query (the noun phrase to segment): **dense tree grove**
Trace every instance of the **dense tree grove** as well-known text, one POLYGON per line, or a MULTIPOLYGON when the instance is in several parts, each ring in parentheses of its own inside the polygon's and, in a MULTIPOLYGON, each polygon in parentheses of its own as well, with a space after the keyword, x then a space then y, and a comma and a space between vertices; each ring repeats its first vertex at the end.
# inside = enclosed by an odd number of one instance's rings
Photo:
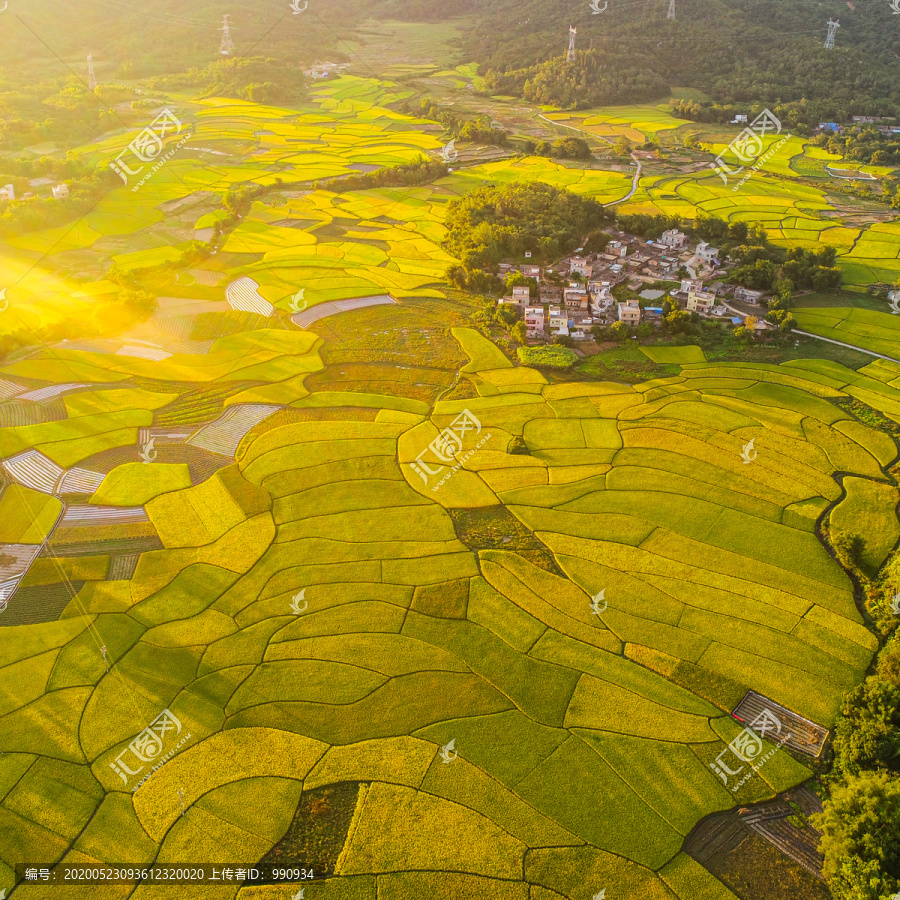
POLYGON ((523 148, 526 154, 559 159, 588 160, 593 156, 590 146, 585 140, 575 137, 567 137, 554 142, 525 140, 523 148))
POLYGON ((873 125, 861 125, 845 131, 844 134, 819 135, 813 142, 831 152, 840 154, 849 159, 873 165, 900 165, 900 135, 884 135, 873 125))
POLYGON ((400 105, 400 110, 409 115, 440 122, 452 137, 460 140, 505 147, 508 143, 508 134, 504 129, 493 126, 489 117, 484 116, 462 120, 446 107, 434 102, 427 98, 422 98, 417 106, 406 102, 400 105))
POLYGON ((875 673, 845 696, 835 730, 834 749, 834 784, 823 814, 814 821, 823 834, 821 849, 825 857, 824 872, 835 900, 882 900, 900 890, 900 642, 895 636, 881 652, 875 673))
POLYGON ((442 161, 423 158, 416 162, 383 168, 372 172, 340 177, 316 183, 317 188, 338 192, 361 190, 391 186, 413 186, 431 183, 449 173, 447 165, 442 161))
POLYGON ((220 58, 203 68, 189 68, 186 72, 158 78, 153 83, 155 87, 177 90, 191 89, 204 94, 236 97, 262 104, 288 106, 302 102, 307 96, 307 82, 302 70, 296 64, 269 57, 220 58))
POLYGON ((536 104, 556 105, 566 108, 579 109, 619 102, 634 102, 655 98, 668 92, 668 85, 662 77, 651 72, 647 72, 633 62, 629 65, 623 59, 620 65, 610 68, 608 58, 598 50, 577 51, 575 63, 570 64, 560 55, 529 66, 501 71, 488 69, 485 76, 487 89, 492 93, 516 95, 536 104))
POLYGON ((824 814, 813 821, 823 834, 820 850, 825 854, 824 871, 834 900, 888 900, 900 890, 900 622, 892 609, 892 598, 900 595, 900 554, 894 554, 875 579, 870 581, 860 570, 858 561, 865 542, 861 535, 832 535, 832 541, 841 563, 859 574, 866 593, 866 605, 878 631, 886 638, 873 671, 864 682, 844 695, 834 730, 832 773, 827 777, 831 795, 824 801, 824 814))
POLYGON ((536 182, 521 182, 498 187, 482 187, 449 204, 446 224, 449 232, 445 248, 462 261, 462 267, 452 267, 449 276, 460 285, 475 290, 493 289, 497 264, 505 258, 520 258, 526 252, 531 252, 536 262, 547 263, 578 247, 586 234, 608 221, 604 208, 595 200, 582 197, 567 190, 536 182))

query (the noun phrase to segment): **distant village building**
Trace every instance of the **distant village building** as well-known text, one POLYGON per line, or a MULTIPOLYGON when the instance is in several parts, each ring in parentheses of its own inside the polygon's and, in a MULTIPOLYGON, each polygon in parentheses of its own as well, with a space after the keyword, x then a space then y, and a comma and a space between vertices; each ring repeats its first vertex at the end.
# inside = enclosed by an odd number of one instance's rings
POLYGON ((575 315, 571 323, 571 336, 577 340, 582 340, 591 337, 591 330, 594 325, 594 320, 591 316, 579 315, 575 315))
POLYGON ((510 308, 518 315, 522 315, 524 311, 524 304, 509 297, 505 297, 497 300, 498 307, 502 307, 505 306, 510 308))
POLYGON ((585 256, 577 256, 570 259, 570 274, 578 274, 586 278, 590 278, 593 268, 590 262, 590 258, 585 256))
POLYGON ((603 282, 602 284, 591 284, 591 305, 594 312, 600 314, 605 314, 606 311, 615 304, 615 299, 612 295, 609 282, 603 282))
POLYGON ((61 183, 51 188, 53 199, 63 199, 69 196, 69 186, 65 183, 61 183))
POLYGON ((588 309, 589 302, 587 290, 580 286, 571 286, 564 290, 564 303, 567 309, 584 310, 588 309))
POLYGON ((15 189, 12 184, 8 184, 0 189, 0 200, 12 201, 16 199, 15 194, 15 189))
POLYGON ((687 305, 687 309, 692 312, 707 314, 716 304, 716 295, 710 291, 698 290, 693 288, 688 292, 687 305))
POLYGON ((676 229, 672 229, 663 233, 660 239, 660 243, 671 249, 679 250, 685 247, 687 240, 687 236, 676 229))
POLYGON ((761 291, 755 291, 740 287, 736 287, 734 293, 734 297, 735 301, 744 302, 752 304, 758 304, 765 293, 761 291))
POLYGON ((706 263, 718 263, 718 257, 719 249, 712 247, 706 242, 700 242, 697 247, 696 254, 697 258, 706 263))
POLYGON ((748 124, 749 119, 748 115, 742 114, 737 114, 734 119, 731 123, 736 125, 741 124, 748 124))
MULTIPOLYGON (((519 270, 524 276, 533 278, 540 279, 541 275, 541 269, 539 266, 527 265, 523 265, 519 270)), ((526 254, 526 256, 530 256, 530 254, 526 254)))
POLYGON ((641 309, 638 300, 628 300, 630 301, 618 303, 618 319, 626 324, 630 326, 636 326, 640 324, 641 318, 641 309))
POLYGON ((560 335, 569 335, 568 320, 568 314, 565 309, 551 308, 549 311, 549 329, 551 334, 560 335))
POLYGON ((526 286, 517 286, 512 288, 512 298, 514 303, 522 305, 523 307, 530 302, 530 289, 526 286))
POLYGON ((530 337, 544 336, 545 332, 545 321, 544 310, 542 306, 530 306, 525 308, 525 322, 527 335, 530 337))

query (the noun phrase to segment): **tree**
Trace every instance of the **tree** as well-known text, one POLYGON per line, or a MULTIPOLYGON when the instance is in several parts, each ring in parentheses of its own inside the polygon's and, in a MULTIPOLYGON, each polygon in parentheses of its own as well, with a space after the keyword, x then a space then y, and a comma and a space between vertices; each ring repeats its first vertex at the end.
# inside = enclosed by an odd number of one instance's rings
POLYGON ((557 158, 582 160, 591 159, 592 155, 590 147, 584 139, 576 137, 568 137, 563 139, 556 141, 554 145, 554 151, 557 158))
POLYGON ((729 239, 737 241, 741 243, 746 243, 749 232, 748 223, 739 221, 729 225, 727 234, 729 239))
POLYGON ((900 639, 895 637, 882 651, 879 657, 877 671, 878 677, 900 690, 900 639))
POLYGON ((629 140, 623 135, 616 140, 614 147, 614 151, 617 156, 630 156, 632 151, 632 146, 629 140))
POLYGON ((900 772, 900 687, 878 676, 871 676, 843 697, 841 715, 836 725, 834 746, 836 771, 845 775, 856 776, 867 770, 900 772))
POLYGON ((508 274, 505 280, 506 290, 511 292, 514 287, 524 286, 529 288, 529 298, 536 285, 535 280, 517 271, 508 274))
POLYGON ((882 900, 900 888, 900 779, 884 772, 866 774, 850 778, 825 801, 823 814, 813 817, 813 825, 823 833, 820 848, 824 856, 823 872, 835 900, 882 900))
POLYGON ((690 313, 686 310, 678 308, 664 316, 664 320, 668 329, 672 332, 677 334, 682 333, 690 333, 692 329, 692 318, 690 313))
POLYGON ((517 343, 524 345, 527 340, 527 330, 525 322, 520 320, 514 324, 510 332, 513 340, 517 343))
POLYGON ((507 449, 507 453, 513 455, 530 455, 530 450, 522 437, 514 435, 510 440, 507 449))
POLYGON ((628 326, 622 321, 617 321, 606 330, 606 332, 610 337, 613 340, 623 343, 628 339, 630 335, 628 326))
POLYGON ((602 253, 612 239, 610 235, 603 233, 605 232, 596 231, 589 236, 584 245, 584 251, 587 253, 602 253))

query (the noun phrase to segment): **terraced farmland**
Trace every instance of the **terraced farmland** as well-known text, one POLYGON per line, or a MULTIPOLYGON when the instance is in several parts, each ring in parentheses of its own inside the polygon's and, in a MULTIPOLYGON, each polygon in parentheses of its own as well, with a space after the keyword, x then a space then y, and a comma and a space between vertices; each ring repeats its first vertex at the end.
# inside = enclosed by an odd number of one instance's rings
MULTIPOLYGON (((686 836, 708 814, 772 797, 810 777, 802 754, 781 750, 740 786, 716 774, 715 764, 741 730, 731 713, 750 690, 823 727, 831 726, 843 691, 861 681, 876 644, 858 613, 851 582, 815 533, 818 519, 852 531, 877 495, 881 520, 896 538, 895 442, 832 401, 854 399, 900 422, 900 367, 882 364, 857 373, 834 364, 747 365, 683 362, 677 376, 633 386, 603 382, 550 384, 538 371, 514 365, 477 331, 456 327, 435 344, 446 371, 471 383, 477 396, 462 401, 391 396, 386 372, 316 390, 322 356, 349 352, 339 330, 380 322, 399 361, 404 351, 386 316, 429 315, 427 301, 407 301, 324 318, 326 344, 312 331, 261 330, 219 339, 206 354, 155 361, 80 350, 39 352, 0 370, 4 382, 33 389, 82 380, 65 398, 67 419, 2 430, 5 455, 36 452, 103 477, 92 496, 59 497, 58 483, 11 484, 0 501, 34 513, 4 533, 3 557, 23 584, 8 602, 0 740, 6 795, 0 807, 1 843, 23 857, 75 863, 262 860, 311 865, 330 877, 307 886, 309 897, 583 898, 595 895, 722 900, 735 896, 681 849, 686 836), (156 422, 199 388, 221 392, 204 425, 168 432, 156 422), (145 781, 155 756, 134 757, 134 737, 149 726, 171 758, 145 781), (205 477, 170 455, 178 447, 221 460, 205 477), (759 456, 747 465, 740 452, 752 439, 759 456), (150 462, 146 436, 165 432, 150 462)), ((275 889, 230 887, 183 889, 186 897, 249 897, 275 889)), ((870 547, 873 566, 891 547, 870 547)))
MULTIPOLYGON (((312 85, 309 102, 293 110, 216 97, 169 96, 191 139, 147 184, 116 187, 74 227, 16 234, 0 257, 12 311, 0 329, 39 328, 70 315, 83 316, 85 335, 14 356, 0 367, 0 824, 0 890, 13 888, 13 862, 311 866, 308 900, 585 900, 589 897, 730 900, 736 896, 696 860, 706 817, 768 801, 812 776, 845 692, 863 680, 878 642, 861 617, 859 592, 826 541, 860 537, 859 569, 873 578, 898 546, 900 364, 879 360, 857 371, 826 361, 710 363, 698 346, 626 347, 664 377, 636 384, 563 380, 524 365, 470 326, 473 306, 448 290, 445 215, 447 203, 483 184, 538 180, 612 203, 629 194, 632 171, 522 156, 462 166, 426 186, 339 191, 321 182, 436 155, 444 140, 438 128, 390 108, 414 93, 399 82, 345 74, 312 85), (120 290, 113 280, 152 269, 163 285, 153 316, 120 332, 101 327, 120 290), (733 753, 760 709, 794 731, 791 738, 763 732, 765 764, 749 771, 733 753), (249 186, 268 189, 231 220, 221 195, 249 186), (226 220, 220 244, 190 256, 226 220)), ((839 161, 793 137, 767 171, 735 193, 707 170, 644 174, 624 212, 712 213, 732 221, 762 222, 775 242, 804 247, 835 246, 849 286, 892 280, 900 273, 898 224, 847 225, 824 186, 795 183, 839 161)), ((665 104, 540 115, 596 138, 641 140, 687 127, 665 104)), ((794 311, 803 329, 896 356, 898 320, 863 309, 819 307, 794 311)), ((473 65, 447 69, 408 61, 384 70, 395 79, 433 79, 447 89, 479 84, 473 65)), ((237 884, 178 889, 184 898, 274 898, 286 891, 237 884)), ((103 168, 134 135, 129 129, 80 148, 85 158, 103 168)), ((162 888, 90 888, 101 899, 162 897, 162 888)), ((48 888, 25 885, 23 898, 50 897, 48 888)), ((715 149, 733 129, 714 127, 715 149)))

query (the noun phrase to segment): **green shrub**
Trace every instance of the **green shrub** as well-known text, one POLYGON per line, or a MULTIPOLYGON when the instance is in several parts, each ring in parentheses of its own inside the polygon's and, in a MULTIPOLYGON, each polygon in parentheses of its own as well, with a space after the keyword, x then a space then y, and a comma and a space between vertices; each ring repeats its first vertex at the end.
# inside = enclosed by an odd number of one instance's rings
POLYGON ((571 368, 577 361, 578 357, 572 349, 560 346, 544 346, 540 347, 518 347, 517 354, 520 360, 524 365, 564 370, 571 368))

